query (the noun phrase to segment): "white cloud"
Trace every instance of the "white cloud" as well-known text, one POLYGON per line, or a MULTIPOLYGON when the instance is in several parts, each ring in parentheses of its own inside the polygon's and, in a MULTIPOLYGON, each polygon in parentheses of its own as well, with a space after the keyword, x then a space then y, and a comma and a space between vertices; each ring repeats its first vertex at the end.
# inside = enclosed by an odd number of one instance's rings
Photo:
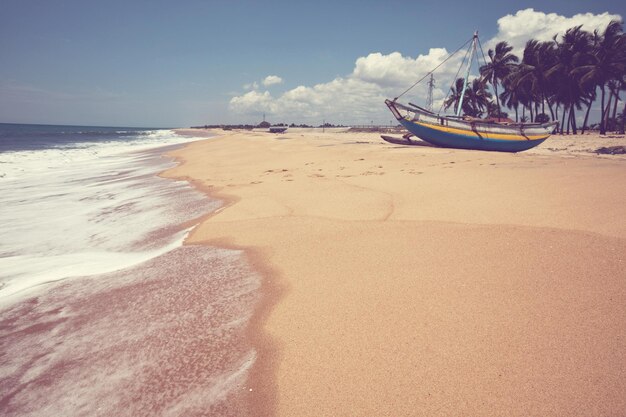
POLYGON ((399 52, 394 52, 390 54, 386 55, 379 53, 372 53, 365 57, 360 57, 356 61, 352 76, 364 81, 374 83, 383 87, 405 87, 416 81, 415 76, 424 75, 443 61, 448 55, 447 50, 442 48, 430 48, 428 55, 421 55, 414 59, 402 56, 399 52))
POLYGON ((269 86, 277 84, 281 84, 283 81, 281 77, 274 75, 268 75, 262 82, 264 86, 268 87, 269 86))
POLYGON ((255 90, 254 90, 239 96, 233 97, 230 102, 230 107, 234 112, 248 114, 260 114, 269 109, 274 99, 268 91, 261 93, 255 90))
POLYGON ((578 14, 571 17, 562 16, 555 13, 545 13, 530 8, 517 11, 514 15, 510 14, 498 19, 498 34, 484 46, 493 48, 497 42, 504 40, 514 47, 514 52, 521 56, 525 43, 532 38, 541 41, 548 41, 553 39, 554 35, 563 35, 567 29, 576 26, 582 25, 582 29, 592 32, 598 28, 602 32, 611 20, 621 20, 621 16, 606 12, 596 15, 590 13, 578 14))
MULTIPOLYGON (((447 55, 446 49, 436 48, 430 50, 428 55, 421 55, 416 58, 404 57, 398 51, 390 54, 373 53, 357 59, 352 73, 344 77, 338 77, 331 81, 313 86, 298 86, 275 98, 268 92, 251 91, 231 99, 230 104, 231 111, 241 114, 257 116, 266 113, 277 120, 291 122, 319 122, 323 119, 336 123, 352 123, 363 124, 375 120, 388 122, 390 116, 385 112, 384 99, 392 98, 444 60, 447 55)), ((449 80, 453 76, 460 58, 455 57, 442 67, 442 72, 449 80)), ((424 96, 425 85, 420 85, 411 92, 413 97, 424 96)), ((443 97, 443 91, 439 89, 434 92, 435 97, 443 97)))
POLYGON ((243 85, 243 89, 246 90, 258 90, 259 86, 257 82, 256 81, 251 83, 245 84, 243 85))
MULTIPOLYGON (((372 120, 379 123, 387 123, 391 118, 384 104, 384 99, 395 97, 442 62, 449 55, 445 48, 431 48, 427 54, 413 58, 397 52, 386 54, 375 52, 356 59, 352 72, 343 77, 338 77, 328 82, 310 86, 298 86, 274 98, 268 91, 260 92, 256 83, 251 84, 252 91, 232 98, 230 102, 230 110, 241 115, 259 115, 266 112, 274 121, 319 123, 324 119, 332 123, 363 124, 372 120)), ((582 24, 585 30, 603 29, 612 19, 620 19, 619 15, 604 13, 596 15, 589 13, 566 17, 552 13, 546 14, 529 8, 498 19, 498 35, 484 43, 485 51, 501 40, 507 40, 520 53, 528 39, 549 40, 557 33, 564 33, 568 28, 582 24)), ((435 110, 439 109, 456 73, 463 55, 459 53, 439 68, 435 74, 436 87, 433 92, 435 110)), ((401 101, 411 101, 419 105, 425 105, 427 88, 425 80, 403 97, 401 101)), ((264 86, 280 83, 282 79, 277 76, 268 76, 263 81, 264 86)))
POLYGON ((354 78, 338 78, 330 82, 316 85, 312 87, 299 86, 286 92, 280 96, 275 98, 267 91, 263 92, 251 91, 241 96, 231 98, 230 107, 232 111, 242 114, 258 115, 265 113, 280 121, 302 121, 321 120, 325 118, 329 120, 352 120, 370 117, 371 109, 369 105, 373 102, 382 103, 384 96, 380 87, 354 78))

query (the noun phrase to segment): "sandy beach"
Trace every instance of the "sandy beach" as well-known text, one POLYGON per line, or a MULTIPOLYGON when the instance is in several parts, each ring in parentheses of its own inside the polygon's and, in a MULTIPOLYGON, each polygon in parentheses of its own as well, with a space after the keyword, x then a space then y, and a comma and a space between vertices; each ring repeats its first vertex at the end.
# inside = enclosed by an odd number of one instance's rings
MULTIPOLYGON (((626 145, 625 137, 555 136, 531 151, 515 154, 390 145, 373 133, 292 129, 281 135, 252 131, 217 132, 221 136, 193 143, 170 153, 182 163, 162 175, 188 180, 226 205, 202 221, 186 242, 242 249, 263 277, 264 300, 248 333, 258 353, 247 392, 255 415, 302 416, 625 416, 626 410, 626 155, 598 155, 592 151, 603 146, 626 145)), ((179 131, 197 136, 199 131, 179 131)))

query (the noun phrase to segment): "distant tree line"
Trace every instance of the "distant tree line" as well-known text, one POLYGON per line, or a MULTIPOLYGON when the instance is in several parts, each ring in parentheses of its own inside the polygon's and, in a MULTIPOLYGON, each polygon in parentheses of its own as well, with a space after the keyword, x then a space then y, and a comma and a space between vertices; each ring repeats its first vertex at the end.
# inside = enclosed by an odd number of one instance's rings
MULTIPOLYGON (((199 129, 220 129, 229 130, 236 129, 251 130, 260 127, 264 127, 259 125, 243 124, 206 124, 208 125, 197 126, 193 126, 190 128, 199 129)), ((272 126, 280 127, 303 128, 325 128, 344 127, 348 127, 341 124, 337 125, 329 123, 326 123, 315 126, 306 124, 297 124, 293 123, 289 124, 285 123, 278 123, 270 125, 272 126)))
MULTIPOLYGON (((598 125, 601 135, 609 130, 624 133, 626 104, 619 115, 617 107, 621 92, 626 90, 626 37, 621 22, 611 21, 603 31, 588 32, 577 26, 569 29, 559 39, 556 34, 551 41, 530 40, 526 43, 521 60, 511 52, 513 48, 505 41, 499 42, 494 49, 487 52, 491 61, 480 67, 481 77, 473 80, 467 87, 462 109, 466 115, 477 117, 508 117, 501 110, 501 105, 515 112, 515 121, 541 123, 551 120, 560 120, 560 132, 577 133, 576 111, 585 110, 582 133, 588 128, 589 113, 593 103, 600 99, 601 116, 598 125), (487 84, 493 85, 494 95, 487 90, 487 84)), ((444 108, 457 107, 463 86, 463 78, 458 78, 444 102, 444 108)))

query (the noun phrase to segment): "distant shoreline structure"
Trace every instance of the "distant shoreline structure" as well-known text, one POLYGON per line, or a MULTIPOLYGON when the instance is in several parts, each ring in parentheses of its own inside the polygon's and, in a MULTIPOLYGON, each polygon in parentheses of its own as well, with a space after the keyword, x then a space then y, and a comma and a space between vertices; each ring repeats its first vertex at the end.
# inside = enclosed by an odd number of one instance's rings
POLYGON ((349 128, 355 125, 350 125, 338 124, 338 125, 327 123, 318 125, 300 124, 293 123, 289 124, 285 123, 279 123, 270 125, 254 124, 246 124, 210 124, 194 126, 190 126, 191 129, 242 129, 246 130, 259 129, 266 129, 270 127, 300 128, 349 128))
MULTIPOLYGON (((344 128, 351 132, 364 132, 387 133, 399 133, 407 130, 399 124, 371 125, 337 125, 329 124, 316 126, 304 124, 293 124, 289 125, 283 124, 272 125, 272 127, 305 128, 310 129, 339 128, 344 128)), ((192 126, 189 129, 203 130, 218 129, 229 131, 230 130, 267 130, 267 128, 261 128, 256 125, 246 124, 216 124, 212 125, 192 126)), ((577 136, 584 135, 595 135, 599 134, 599 128, 589 128, 583 133, 578 133, 577 136)), ((618 131, 610 132, 608 130, 604 136, 622 135, 618 131)))

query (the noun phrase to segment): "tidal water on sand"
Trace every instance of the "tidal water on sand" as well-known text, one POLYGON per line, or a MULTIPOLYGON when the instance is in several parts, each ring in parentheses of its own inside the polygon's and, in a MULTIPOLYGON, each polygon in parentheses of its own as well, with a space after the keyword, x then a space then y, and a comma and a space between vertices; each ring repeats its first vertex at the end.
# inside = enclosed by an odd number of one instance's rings
POLYGON ((182 137, 169 130, 0 124, 0 414, 6 416, 93 415, 247 415, 246 378, 257 354, 243 336, 259 296, 260 281, 240 251, 181 244, 199 217, 220 207, 220 202, 210 199, 184 182, 162 178, 157 175, 175 163, 162 155, 168 146, 177 146, 195 139, 182 137))

